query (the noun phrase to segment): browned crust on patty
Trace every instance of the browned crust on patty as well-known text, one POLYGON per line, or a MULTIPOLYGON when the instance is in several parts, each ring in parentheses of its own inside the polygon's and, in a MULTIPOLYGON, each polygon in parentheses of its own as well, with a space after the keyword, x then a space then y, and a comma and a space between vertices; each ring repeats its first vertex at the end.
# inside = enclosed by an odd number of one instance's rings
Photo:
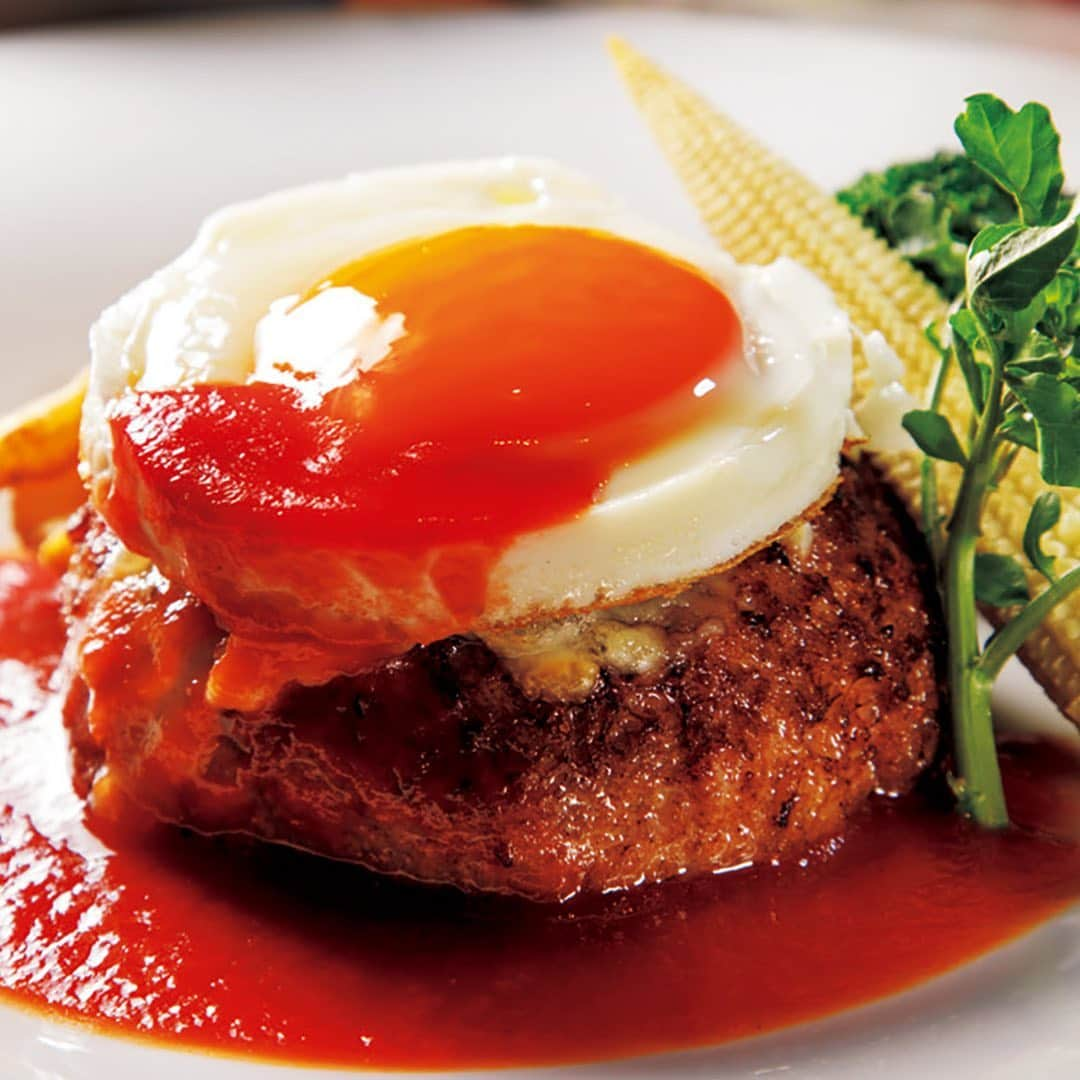
MULTIPOLYGON (((90 699, 76 683, 68 712, 82 766, 163 818, 207 832, 246 833, 421 880, 548 899, 767 860, 793 858, 837 834, 876 791, 904 792, 933 756, 937 739, 939 631, 913 530, 890 492, 865 465, 845 465, 838 493, 813 522, 814 542, 804 558, 775 542, 721 575, 724 603, 669 633, 670 660, 656 676, 623 676, 606 669, 585 702, 529 699, 494 653, 477 638, 457 637, 418 647, 361 675, 340 677, 320 688, 291 687, 273 709, 255 713, 216 713, 202 702, 200 685, 222 634, 197 602, 161 582, 127 582, 134 596, 119 620, 123 647, 113 661, 99 649, 79 665, 90 699), (206 648, 187 652, 174 680, 159 677, 171 641, 164 613, 183 603, 184 641, 207 639, 206 648), (120 662, 127 666, 123 692, 110 692, 120 662), (148 633, 156 636, 153 648, 138 643, 148 633)), ((111 540, 98 522, 87 529, 68 583, 75 639, 101 625, 109 591, 91 584, 111 540)))

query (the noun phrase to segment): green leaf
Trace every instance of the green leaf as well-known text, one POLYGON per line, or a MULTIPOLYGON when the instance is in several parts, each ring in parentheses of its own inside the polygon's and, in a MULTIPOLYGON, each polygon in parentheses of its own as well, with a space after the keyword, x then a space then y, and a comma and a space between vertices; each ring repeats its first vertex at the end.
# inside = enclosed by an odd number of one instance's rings
POLYGON ((1046 312, 1046 289, 1042 289, 1027 306, 1016 311, 1002 313, 1004 324, 1000 339, 1021 350, 1028 345, 1030 337, 1046 312))
POLYGON ((994 224, 986 227, 979 232, 972 241, 969 247, 969 257, 982 251, 988 250, 1008 237, 1022 230, 1024 226, 1017 222, 994 224))
POLYGON ((980 346, 982 335, 977 321, 971 311, 967 307, 962 307, 950 316, 949 323, 953 333, 966 343, 970 349, 974 351, 980 346))
POLYGON ((903 415, 902 424, 922 451, 930 457, 959 464, 966 464, 966 456, 947 418, 940 414, 931 410, 912 410, 903 415))
MULTIPOLYGON (((1080 392, 1080 353, 1075 353, 1065 358, 1060 376, 1060 378, 1079 392, 1080 392)), ((1080 347, 1080 341, 1077 346, 1080 347)))
POLYGON ((1023 536, 1023 548, 1031 564, 1050 582, 1054 581, 1053 568, 1054 558, 1046 554, 1041 547, 1042 536, 1057 524, 1061 515, 1061 498, 1056 492, 1044 492, 1038 496, 1032 506, 1023 536))
POLYGON ((1046 310, 1040 324, 1041 328, 1046 335, 1060 342, 1077 334, 1080 329, 1080 259, 1075 251, 1072 264, 1063 267, 1044 291, 1043 295, 1046 305, 1046 310))
POLYGON ((949 323, 952 333, 952 343, 958 366, 964 379, 969 395, 976 413, 981 412, 983 405, 983 381, 974 358, 974 351, 980 347, 982 339, 982 333, 977 321, 971 311, 964 306, 950 316, 949 323))
POLYGON ((1037 438, 1033 419, 1022 410, 1017 410, 1006 415, 998 429, 1001 436, 1016 445, 1032 450, 1037 452, 1037 438))
POLYGON ((1018 378, 1011 376, 1007 371, 1006 375, 1011 390, 1033 417, 1042 477, 1048 484, 1080 488, 1080 390, 1069 382, 1050 373, 1038 372, 1018 378))
POLYGON ((895 201, 892 210, 892 223, 901 238, 896 246, 900 253, 909 258, 918 258, 935 249, 942 241, 942 222, 933 199, 927 191, 915 190, 895 201))
POLYGON ((1006 376, 1022 377, 1035 372, 1047 372, 1056 374, 1062 371, 1064 359, 1060 345, 1053 339, 1035 330, 1031 330, 1014 357, 1005 364, 1006 376))
POLYGON ((1047 107, 1031 101, 1015 112, 993 94, 977 94, 966 99, 967 109, 955 121, 955 130, 969 158, 1015 198, 1024 224, 1051 224, 1056 211, 1063 180, 1059 149, 1059 137, 1047 107))
POLYGON ((948 352, 948 350, 942 339, 942 330, 940 320, 934 320, 927 324, 924 328, 923 332, 926 339, 936 351, 940 359, 944 360, 948 352))
POLYGON ((979 237, 972 243, 967 262, 967 292, 970 300, 984 308, 995 307, 1010 311, 1019 311, 1031 304, 1040 291, 1050 283, 1072 251, 1078 237, 1075 206, 1064 220, 1053 226, 1024 228, 1010 233, 986 246, 978 247, 979 237))
POLYGON ((1024 572, 1020 564, 1010 556, 988 553, 980 553, 975 556, 975 591, 978 602, 996 607, 1007 607, 1026 602, 1030 598, 1024 572))

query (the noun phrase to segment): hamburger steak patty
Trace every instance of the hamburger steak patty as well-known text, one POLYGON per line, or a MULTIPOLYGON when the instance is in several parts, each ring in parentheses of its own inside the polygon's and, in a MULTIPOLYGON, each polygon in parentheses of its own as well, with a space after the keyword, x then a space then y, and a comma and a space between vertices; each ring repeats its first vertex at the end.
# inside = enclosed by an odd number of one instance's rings
POLYGON ((66 582, 72 637, 67 714, 80 781, 101 812, 130 798, 162 819, 203 831, 248 834, 425 881, 547 899, 799 855, 835 835, 875 792, 904 792, 932 757, 936 744, 938 624, 923 572, 910 552, 922 549, 904 513, 868 465, 845 465, 838 493, 813 520, 810 544, 775 543, 693 590, 689 601, 671 605, 664 662, 651 674, 622 674, 605 666, 584 700, 557 700, 525 691, 496 653, 479 639, 457 636, 413 649, 362 674, 338 677, 321 687, 288 686, 272 709, 253 713, 217 712, 204 701, 205 678, 223 637, 207 608, 120 547, 101 521, 88 514, 75 532, 76 554, 66 582))

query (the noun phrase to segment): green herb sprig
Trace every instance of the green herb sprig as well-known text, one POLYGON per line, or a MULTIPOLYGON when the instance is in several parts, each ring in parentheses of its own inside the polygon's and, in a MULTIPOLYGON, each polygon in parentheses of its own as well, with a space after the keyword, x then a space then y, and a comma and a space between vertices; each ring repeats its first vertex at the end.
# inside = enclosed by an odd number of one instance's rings
POLYGON ((951 299, 963 290, 967 246, 984 226, 1014 219, 1016 206, 1010 196, 964 155, 942 151, 927 159, 896 164, 880 172, 869 172, 838 193, 836 198, 938 287, 944 296, 951 299))
POLYGON ((949 639, 948 674, 957 768, 953 786, 962 810, 984 826, 1003 827, 1009 822, 998 763, 990 707, 990 689, 1004 665, 1054 606, 1080 586, 1080 564, 1061 574, 1042 546, 1042 538, 1061 518, 1060 497, 1048 488, 1032 504, 1023 541, 1024 555, 1046 584, 1032 597, 1023 565, 1010 556, 976 552, 985 501, 1020 453, 1037 453, 1041 477, 1050 486, 1080 487, 1080 249, 1078 245, 1078 206, 1063 199, 1059 136, 1045 106, 1030 102, 1016 113, 992 94, 970 96, 954 127, 970 163, 987 175, 1014 203, 1013 219, 984 225, 969 243, 963 260, 963 287, 945 324, 928 331, 942 358, 927 408, 906 413, 903 424, 925 455, 922 467, 923 524, 938 573, 949 639), (960 374, 973 410, 968 430, 958 432, 942 410, 943 387, 953 371, 960 374), (938 510, 937 461, 960 465, 962 474, 955 504, 947 518, 938 510), (977 604, 1017 610, 984 643, 978 639, 977 604))

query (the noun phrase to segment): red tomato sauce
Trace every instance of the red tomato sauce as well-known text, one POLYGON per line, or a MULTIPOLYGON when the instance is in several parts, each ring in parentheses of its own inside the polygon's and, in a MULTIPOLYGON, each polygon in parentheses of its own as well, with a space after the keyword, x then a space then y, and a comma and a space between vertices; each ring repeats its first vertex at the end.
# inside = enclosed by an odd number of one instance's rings
POLYGON ((1046 744, 1014 744, 1005 755, 1007 788, 1018 827, 1005 834, 982 833, 923 796, 877 803, 831 851, 794 866, 764 867, 556 907, 543 907, 416 887, 291 852, 217 842, 165 828, 143 835, 107 835, 87 821, 68 781, 64 731, 45 687, 63 643, 53 579, 33 566, 7 561, 0 570, 0 998, 115 1033, 278 1060, 392 1067, 454 1068, 577 1061, 712 1044, 820 1016, 912 986, 1020 934, 1080 897, 1080 761, 1046 744))

